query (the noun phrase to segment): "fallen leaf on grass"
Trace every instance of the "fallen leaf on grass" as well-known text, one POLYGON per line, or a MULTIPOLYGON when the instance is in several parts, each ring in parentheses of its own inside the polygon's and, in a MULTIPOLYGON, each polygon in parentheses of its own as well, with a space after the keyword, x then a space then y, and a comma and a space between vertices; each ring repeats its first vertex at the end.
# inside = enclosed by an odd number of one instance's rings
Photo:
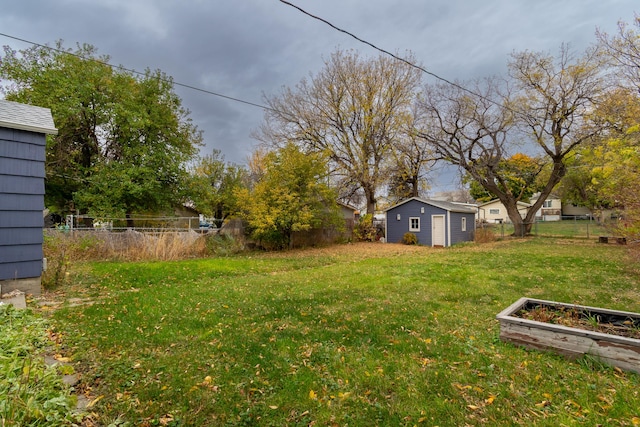
POLYGON ((547 400, 542 400, 544 401, 535 404, 535 406, 539 408, 546 407, 552 404, 551 403, 551 402, 547 400))
POLYGON ((167 426, 174 421, 174 417, 170 413, 159 418, 159 420, 158 420, 161 426, 167 426))
POLYGON ((99 401, 103 398, 104 398, 104 395, 101 395, 99 396, 87 404, 87 408, 91 408, 92 407, 99 401))
POLYGON ((63 356, 59 354, 56 354, 52 357, 56 360, 62 363, 68 363, 72 360, 68 357, 63 357, 63 356))

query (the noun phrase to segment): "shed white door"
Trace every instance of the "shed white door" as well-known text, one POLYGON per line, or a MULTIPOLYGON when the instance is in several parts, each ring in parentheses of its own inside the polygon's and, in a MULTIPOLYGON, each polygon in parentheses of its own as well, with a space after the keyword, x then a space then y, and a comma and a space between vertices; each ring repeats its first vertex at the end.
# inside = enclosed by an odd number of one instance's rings
POLYGON ((445 217, 442 215, 432 215, 432 246, 445 246, 445 217))

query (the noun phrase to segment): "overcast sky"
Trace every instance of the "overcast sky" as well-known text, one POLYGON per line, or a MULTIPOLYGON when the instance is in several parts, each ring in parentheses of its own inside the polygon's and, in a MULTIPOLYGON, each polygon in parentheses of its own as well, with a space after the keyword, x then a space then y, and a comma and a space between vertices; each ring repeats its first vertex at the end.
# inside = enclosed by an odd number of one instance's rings
MULTIPOLYGON (((317 73, 323 66, 323 60, 338 48, 355 49, 365 56, 378 56, 379 52, 277 0, 5 0, 0 13, 0 33, 37 43, 52 45, 61 38, 67 48, 74 48, 76 43, 88 43, 98 48, 98 53, 110 55, 112 64, 141 71, 147 68, 162 70, 177 82, 263 105, 263 95, 278 94, 283 86, 293 86, 310 73, 317 73)), ((594 42, 596 29, 615 34, 619 20, 631 23, 640 6, 635 0, 370 0, 289 0, 294 4, 388 51, 401 53, 410 50, 427 70, 449 80, 504 74, 509 54, 514 51, 530 50, 556 53, 562 43, 569 43, 578 53, 594 42)), ((213 148, 221 149, 227 161, 244 164, 255 143, 249 135, 262 123, 262 109, 178 86, 176 90, 197 126, 204 131, 204 155, 213 148)), ((453 191, 457 185, 455 177, 434 178, 434 188, 453 191)), ((19 50, 30 45, 0 35, 0 44, 19 50)), ((434 78, 424 75, 424 82, 434 82, 434 78)))

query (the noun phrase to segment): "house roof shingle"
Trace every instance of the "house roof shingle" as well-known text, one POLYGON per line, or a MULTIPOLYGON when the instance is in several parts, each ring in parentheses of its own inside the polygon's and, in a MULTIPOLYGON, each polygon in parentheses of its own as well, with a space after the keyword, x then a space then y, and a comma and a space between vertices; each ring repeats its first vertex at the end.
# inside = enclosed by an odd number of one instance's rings
POLYGON ((412 197, 386 209, 385 212, 412 200, 416 200, 426 204, 452 212, 465 213, 477 213, 474 209, 466 207, 463 205, 457 204, 452 202, 433 200, 422 199, 417 197, 412 197))
POLYGON ((55 135, 59 132, 55 127, 52 115, 50 109, 4 100, 0 100, 0 127, 22 130, 55 135))

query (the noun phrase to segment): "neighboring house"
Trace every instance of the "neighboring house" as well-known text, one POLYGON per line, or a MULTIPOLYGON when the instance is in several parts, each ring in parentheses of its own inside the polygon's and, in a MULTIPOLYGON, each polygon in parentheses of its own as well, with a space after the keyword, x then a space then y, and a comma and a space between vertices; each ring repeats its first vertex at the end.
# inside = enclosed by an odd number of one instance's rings
POLYGON ((595 219, 600 222, 603 221, 608 221, 616 217, 616 210, 612 209, 596 209, 592 210, 584 206, 580 206, 569 203, 562 203, 562 217, 565 219, 595 219))
POLYGON ((342 215, 347 222, 347 225, 351 224, 353 227, 355 220, 356 222, 359 216, 359 209, 352 206, 338 201, 337 203, 340 209, 342 215))
POLYGON ((385 231, 386 241, 394 243, 402 241, 403 235, 409 231, 417 236, 419 244, 429 246, 440 246, 447 247, 460 242, 473 241, 475 234, 475 210, 450 202, 427 200, 415 197, 406 200, 386 210, 386 227, 385 231))
POLYGON ((360 215, 359 209, 348 204, 338 201, 337 203, 343 217, 345 221, 345 229, 343 233, 343 237, 348 240, 353 239, 353 234, 355 227, 358 222, 360 215))
POLYGON ((43 227, 46 134, 58 134, 49 109, 0 100, 0 293, 8 293, 16 289, 39 296, 41 285, 41 275, 43 267, 43 227))
POLYGON ((584 218, 589 218, 592 214, 591 210, 584 206, 579 206, 575 204, 569 203, 563 203, 561 208, 562 212, 562 216, 570 218, 570 219, 583 217, 584 218))
POLYGON ((352 239, 354 230, 359 214, 359 210, 353 206, 337 201, 337 204, 340 210, 341 215, 344 220, 344 228, 339 229, 334 227, 324 227, 303 231, 293 232, 292 239, 292 247, 302 247, 313 246, 332 243, 342 241, 348 241, 352 239))
MULTIPOLYGON (((542 207, 537 211, 535 217, 536 221, 560 221, 562 218, 562 202, 560 198, 552 194, 547 197, 543 203, 542 207)), ((533 195, 531 202, 531 204, 535 204, 540 197, 540 193, 538 193, 533 195)))
MULTIPOLYGON (((500 223, 504 222, 507 223, 511 222, 506 209, 500 200, 494 198, 494 200, 478 205, 477 218, 479 222, 500 223)), ((525 217, 528 210, 531 206, 530 204, 522 202, 517 202, 518 207, 521 217, 525 217)))

